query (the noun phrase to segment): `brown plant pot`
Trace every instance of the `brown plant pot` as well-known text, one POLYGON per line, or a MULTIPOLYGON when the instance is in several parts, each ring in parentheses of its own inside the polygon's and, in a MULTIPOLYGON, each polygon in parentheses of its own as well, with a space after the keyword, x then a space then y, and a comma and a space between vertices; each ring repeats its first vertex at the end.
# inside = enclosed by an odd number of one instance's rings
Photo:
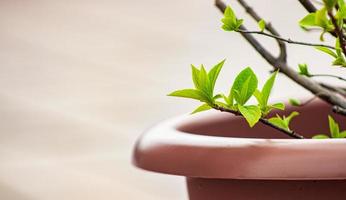
MULTIPOLYGON (((133 161, 136 166, 146 170, 175 175, 186 176, 188 191, 190 200, 318 200, 336 200, 346 199, 346 139, 291 139, 273 129, 260 124, 251 129, 242 118, 226 113, 212 111, 194 115, 188 115, 165 121, 147 131, 138 141, 133 156, 133 161)), ((327 114, 333 115, 344 130, 346 125, 345 118, 330 113, 330 106, 320 101, 315 101, 303 107, 297 108, 288 107, 286 114, 293 110, 298 110, 301 114, 292 123, 292 128, 308 138, 316 134, 329 133, 327 114)))

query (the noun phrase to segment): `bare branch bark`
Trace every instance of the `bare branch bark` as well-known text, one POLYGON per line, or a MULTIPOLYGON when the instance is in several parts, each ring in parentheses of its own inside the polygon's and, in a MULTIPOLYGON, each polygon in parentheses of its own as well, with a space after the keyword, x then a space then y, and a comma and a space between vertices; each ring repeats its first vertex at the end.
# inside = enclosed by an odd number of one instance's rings
MULTIPOLYGON (((243 0, 238 0, 238 2, 253 19, 257 22, 258 22, 263 19, 262 18, 243 0)), ((279 60, 286 61, 287 59, 287 51, 285 43, 278 39, 277 40, 280 51, 280 54, 278 58, 279 60)), ((268 31, 272 34, 278 37, 280 37, 280 35, 276 29, 270 24, 272 23, 266 23, 265 28, 268 31)))
POLYGON ((299 0, 299 1, 306 10, 311 13, 314 12, 318 11, 317 10, 315 6, 308 0, 299 0))
POLYGON ((336 106, 333 106, 333 112, 334 112, 341 115, 346 116, 346 109, 336 106))
POLYGON ((339 40, 341 49, 342 49, 344 55, 346 56, 346 49, 343 31, 344 30, 340 27, 339 26, 332 12, 333 11, 328 11, 328 15, 330 18, 334 26, 334 31, 338 38, 337 39, 339 40))
MULTIPOLYGON (((285 134, 290 137, 297 139, 304 139, 304 137, 296 132, 291 130, 289 130, 279 127, 274 124, 270 122, 269 121, 269 120, 264 118, 260 118, 259 121, 263 124, 270 127, 275 129, 285 134)), ((238 116, 242 116, 242 114, 237 111, 226 108, 220 106, 215 104, 215 105, 211 106, 216 110, 218 110, 222 112, 226 112, 231 113, 238 116)))
POLYGON ((346 90, 337 86, 330 85, 326 83, 319 83, 321 86, 327 89, 335 92, 345 97, 346 97, 346 90))
MULTIPOLYGON (((280 72, 284 74, 297 83, 315 95, 318 94, 321 99, 329 103, 329 104, 338 106, 342 108, 346 108, 346 102, 345 98, 334 93, 323 87, 318 83, 311 79, 300 75, 294 70, 289 67, 285 61, 280 60, 276 58, 268 51, 250 34, 244 33, 240 33, 263 58, 276 69, 280 69, 280 72)), ((216 5, 223 14, 226 6, 221 0, 216 0, 216 5)), ((242 26, 239 28, 245 31, 247 30, 245 26, 242 26)))

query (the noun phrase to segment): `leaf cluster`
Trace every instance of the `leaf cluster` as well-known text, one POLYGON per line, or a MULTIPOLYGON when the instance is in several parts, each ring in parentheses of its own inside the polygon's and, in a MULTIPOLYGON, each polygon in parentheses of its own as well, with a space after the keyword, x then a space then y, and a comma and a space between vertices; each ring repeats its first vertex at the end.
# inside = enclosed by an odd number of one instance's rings
POLYGON ((220 107, 226 108, 242 115, 247 121, 251 128, 258 122, 260 118, 268 115, 272 109, 278 109, 283 110, 285 107, 283 103, 269 104, 269 97, 271 92, 278 72, 274 72, 266 82, 261 90, 258 89, 258 79, 256 75, 250 67, 247 67, 238 74, 235 79, 228 94, 229 95, 221 94, 214 95, 214 90, 215 84, 224 62, 224 60, 217 64, 208 72, 206 70, 203 65, 198 69, 192 65, 192 77, 194 85, 194 89, 188 89, 178 90, 171 93, 168 95, 171 96, 189 98, 201 101, 204 103, 192 112, 193 113, 199 112, 211 109, 211 108, 220 107), (258 104, 254 105, 247 105, 247 103, 253 95, 257 100, 258 104), (223 101, 218 100, 222 97, 223 101))
POLYGON ((222 24, 223 22, 222 28, 223 30, 228 31, 235 31, 239 30, 239 29, 243 22, 243 19, 237 19, 237 18, 234 12, 231 7, 227 6, 224 13, 224 16, 221 20, 222 24))
MULTIPOLYGON (((343 29, 345 28, 344 22, 346 18, 346 6, 344 0, 323 0, 324 6, 315 12, 310 13, 303 18, 299 21, 299 25, 304 29, 308 30, 313 28, 317 28, 321 29, 320 41, 324 41, 324 34, 328 32, 332 32, 336 30, 336 28, 333 23, 331 18, 328 14, 332 14, 332 17, 335 18, 337 26, 343 29)), ((336 38, 335 46, 335 50, 331 50, 330 48, 320 46, 316 47, 316 49, 325 53, 333 57, 334 59, 332 64, 337 66, 346 67, 346 63, 345 54, 344 56, 340 47, 340 38, 336 38)))

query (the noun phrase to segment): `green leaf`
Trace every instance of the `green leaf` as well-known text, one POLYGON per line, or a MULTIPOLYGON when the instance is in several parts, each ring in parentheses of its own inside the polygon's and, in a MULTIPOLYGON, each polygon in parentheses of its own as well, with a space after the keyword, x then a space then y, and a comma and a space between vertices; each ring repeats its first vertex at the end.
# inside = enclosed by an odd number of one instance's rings
POLYGON ((323 0, 324 4, 327 9, 328 10, 329 10, 333 9, 336 4, 336 0, 323 0))
POLYGON ((223 23, 222 28, 223 29, 226 31, 237 31, 243 22, 243 20, 241 19, 237 19, 231 7, 227 6, 224 13, 224 18, 221 19, 222 23, 223 23))
POLYGON ((300 106, 301 104, 301 102, 299 100, 295 99, 289 99, 289 103, 293 106, 300 106))
POLYGON ((223 94, 218 94, 213 97, 214 100, 218 99, 223 98, 223 94))
POLYGON ((308 70, 307 64, 298 64, 299 70, 299 74, 305 76, 310 77, 311 75, 308 70))
POLYGON ((329 114, 328 117, 329 125, 330 133, 332 138, 338 138, 340 133, 339 126, 335 121, 329 114))
POLYGON ((204 91, 209 97, 210 93, 210 82, 206 71, 203 65, 201 65, 201 68, 199 74, 199 79, 198 81, 200 85, 200 90, 204 91))
POLYGON ((205 94, 200 91, 193 89, 185 89, 181 90, 178 90, 173 92, 167 95, 170 96, 181 97, 185 98, 189 98, 199 100, 203 102, 208 102, 208 98, 205 94))
POLYGON ((263 32, 265 28, 266 24, 264 20, 262 18, 258 23, 258 25, 260 29, 261 32, 263 32))
POLYGON ((271 76, 266 82, 263 87, 261 92, 262 100, 263 105, 266 106, 268 104, 268 100, 272 89, 275 81, 275 79, 278 73, 278 71, 275 71, 271 76))
POLYGON ((341 56, 335 59, 332 64, 336 66, 341 66, 345 67, 346 65, 345 59, 342 57, 342 54, 341 56))
POLYGON ((346 138, 346 130, 344 131, 343 131, 339 134, 339 138, 346 138))
POLYGON ((299 115, 299 113, 295 111, 293 112, 287 117, 283 116, 282 118, 278 115, 275 116, 277 117, 273 117, 269 119, 269 122, 274 123, 272 124, 276 124, 275 125, 287 130, 290 130, 289 126, 291 121, 295 116, 299 115))
POLYGON ((329 136, 323 134, 320 134, 313 136, 312 139, 329 139, 329 136))
POLYGON ((193 84, 194 84, 196 89, 200 89, 201 85, 199 83, 199 69, 198 69, 193 65, 191 65, 192 76, 193 84))
POLYGON ((315 19, 316 15, 315 13, 311 13, 307 15, 304 18, 299 21, 299 25, 304 28, 308 28, 312 26, 316 26, 315 19))
POLYGON ((213 107, 211 107, 207 104, 202 104, 202 105, 195 109, 191 114, 193 114, 204 111, 211 109, 213 107))
POLYGON ((275 117, 271 117, 273 118, 268 119, 269 122, 279 127, 284 129, 289 130, 288 126, 286 124, 282 118, 278 115, 275 117))
POLYGON ((231 91, 232 95, 238 104, 244 105, 254 93, 258 85, 258 81, 256 76, 252 70, 252 69, 248 67, 244 69, 244 70, 240 72, 233 83, 231 91))
POLYGON ((262 95, 262 93, 257 89, 256 89, 253 95, 254 95, 256 99, 260 106, 261 105, 262 107, 263 103, 262 98, 263 100, 262 95))
POLYGON ((224 64, 225 60, 222 60, 221 62, 217 64, 209 71, 208 76, 210 83, 211 90, 213 91, 215 86, 216 81, 221 70, 224 64))
POLYGON ((192 77, 194 85, 196 89, 200 89, 201 85, 199 83, 199 76, 200 70, 198 69, 193 65, 191 65, 192 73, 192 77))
POLYGON ((254 105, 247 106, 243 106, 239 104, 238 103, 238 108, 240 112, 244 117, 248 123, 250 127, 253 127, 259 120, 261 116, 261 111, 259 107, 254 105))
POLYGON ((299 113, 295 111, 294 111, 287 117, 284 116, 284 119, 287 125, 288 127, 291 121, 294 117, 299 115, 299 113))
POLYGON ((268 106, 271 108, 272 108, 280 110, 285 110, 285 104, 281 103, 276 103, 268 106))
POLYGON ((315 22, 317 25, 325 29, 327 29, 328 25, 327 10, 325 7, 320 8, 322 9, 316 11, 315 22))
POLYGON ((344 0, 338 0, 338 3, 337 1, 339 9, 337 11, 336 16, 335 14, 336 19, 342 19, 346 18, 346 6, 344 0))
POLYGON ((337 54, 330 49, 326 47, 319 46, 314 48, 316 48, 316 49, 328 54, 335 58, 339 57, 337 55, 337 54))

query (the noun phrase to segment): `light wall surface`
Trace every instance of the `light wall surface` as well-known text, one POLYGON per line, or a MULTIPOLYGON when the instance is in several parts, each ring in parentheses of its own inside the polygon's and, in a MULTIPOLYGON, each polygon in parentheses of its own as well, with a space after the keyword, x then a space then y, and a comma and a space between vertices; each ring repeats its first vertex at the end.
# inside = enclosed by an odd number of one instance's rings
MULTIPOLYGON (((218 90, 227 91, 236 73, 246 66, 251 66, 260 77, 261 85, 268 76, 271 68, 238 34, 220 30, 220 13, 214 6, 212 0, 178 0, 172 1, 156 0, 134 1, 106 0, 1 0, 0 5, 0 188, 0 200, 59 200, 63 199, 104 200, 139 200, 170 200, 187 199, 184 178, 141 171, 131 165, 131 153, 135 141, 145 129, 164 119, 191 111, 199 103, 165 96, 171 91, 191 86, 189 64, 204 64, 209 67, 223 59, 228 59, 217 84, 218 90)), ((307 34, 298 27, 297 22, 306 12, 296 0, 257 0, 249 1, 264 18, 275 26, 284 37, 303 41, 318 42, 318 33, 307 34)), ((307 63, 314 72, 321 73, 330 71, 335 74, 346 75, 342 70, 330 67, 331 58, 308 47, 289 45, 289 64, 294 68, 299 63, 307 63)), ((273 93, 273 100, 310 96, 309 92, 303 90, 284 76, 280 76, 273 93)), ((247 25, 253 29, 257 29, 256 25, 234 1, 230 1, 239 16, 243 17, 247 25)), ((272 51, 277 52, 275 41, 258 37, 272 51)))

